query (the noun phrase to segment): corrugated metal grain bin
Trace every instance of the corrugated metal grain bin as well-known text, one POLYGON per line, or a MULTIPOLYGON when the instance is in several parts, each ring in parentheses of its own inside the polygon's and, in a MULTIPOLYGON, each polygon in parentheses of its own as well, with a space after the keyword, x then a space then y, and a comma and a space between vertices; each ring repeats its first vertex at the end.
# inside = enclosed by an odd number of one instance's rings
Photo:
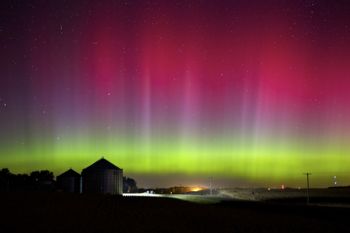
POLYGON ((106 160, 106 159, 102 158, 88 167, 82 170, 83 193, 102 193, 115 194, 122 195, 123 191, 123 170, 106 160))
POLYGON ((57 176, 56 180, 57 182, 58 188, 65 192, 80 193, 81 187, 81 178, 80 174, 73 170, 74 169, 69 169, 69 170, 61 174, 62 175, 57 176))

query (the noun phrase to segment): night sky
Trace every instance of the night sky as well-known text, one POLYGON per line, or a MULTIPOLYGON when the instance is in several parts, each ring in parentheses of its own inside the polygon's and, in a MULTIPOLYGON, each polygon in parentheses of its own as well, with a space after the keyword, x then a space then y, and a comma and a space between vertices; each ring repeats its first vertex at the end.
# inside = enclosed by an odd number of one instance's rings
POLYGON ((211 176, 216 185, 305 186, 303 172, 312 172, 311 185, 330 186, 334 175, 338 177, 340 184, 350 184, 350 1, 328 0, 313 1, 299 0, 245 0, 217 1, 203 0, 145 1, 141 0, 107 1, 15 1, 1 0, 0 9, 0 167, 8 167, 12 172, 21 173, 39 169, 50 169, 57 175, 71 167, 79 172, 85 167, 103 156, 123 169, 125 174, 135 178, 140 186, 207 185, 211 176))

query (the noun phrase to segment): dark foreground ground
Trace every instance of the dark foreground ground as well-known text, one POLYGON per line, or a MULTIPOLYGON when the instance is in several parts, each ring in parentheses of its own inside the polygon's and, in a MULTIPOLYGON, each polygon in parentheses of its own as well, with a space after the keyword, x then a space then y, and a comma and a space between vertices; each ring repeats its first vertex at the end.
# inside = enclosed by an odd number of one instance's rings
POLYGON ((222 202, 217 204, 197 204, 174 199, 142 197, 121 197, 106 195, 85 195, 58 193, 1 193, 0 198, 0 232, 8 233, 13 232, 86 232, 107 233, 116 232, 270 232, 349 232, 350 226, 349 220, 350 214, 350 208, 343 208, 308 206, 296 204, 231 201, 222 202))

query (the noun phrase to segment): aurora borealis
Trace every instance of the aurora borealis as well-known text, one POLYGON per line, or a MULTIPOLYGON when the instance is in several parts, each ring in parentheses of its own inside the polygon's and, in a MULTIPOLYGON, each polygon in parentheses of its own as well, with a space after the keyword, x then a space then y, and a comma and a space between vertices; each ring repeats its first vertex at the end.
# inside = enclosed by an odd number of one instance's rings
POLYGON ((57 174, 71 167, 78 171, 103 156, 124 169, 125 173, 134 177, 142 185, 174 185, 190 183, 199 177, 205 180, 210 176, 228 181, 230 185, 251 184, 265 186, 285 184, 293 186, 304 186, 303 172, 313 172, 312 185, 329 186, 335 174, 341 184, 350 184, 350 2, 344 0, 248 1, 239 0, 225 1, 196 0, 158 1, 15 1, 1 0, 0 36, 0 167, 7 167, 16 172, 26 172, 37 169, 50 169, 57 174))

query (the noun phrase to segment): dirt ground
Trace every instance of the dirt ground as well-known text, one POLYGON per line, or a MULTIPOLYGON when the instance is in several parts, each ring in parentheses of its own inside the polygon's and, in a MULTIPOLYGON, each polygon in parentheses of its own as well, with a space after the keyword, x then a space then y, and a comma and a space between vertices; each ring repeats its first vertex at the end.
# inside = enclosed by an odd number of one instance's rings
POLYGON ((0 204, 1 211, 0 226, 1 232, 7 233, 16 232, 50 232, 54 233, 59 232, 94 232, 98 233, 109 232, 223 232, 309 232, 347 232, 349 228, 348 224, 349 208, 342 208, 309 206, 292 203, 288 204, 242 201, 225 201, 214 204, 204 204, 192 203, 174 199, 141 197, 125 197, 106 195, 92 195, 57 193, 1 193, 0 204))

